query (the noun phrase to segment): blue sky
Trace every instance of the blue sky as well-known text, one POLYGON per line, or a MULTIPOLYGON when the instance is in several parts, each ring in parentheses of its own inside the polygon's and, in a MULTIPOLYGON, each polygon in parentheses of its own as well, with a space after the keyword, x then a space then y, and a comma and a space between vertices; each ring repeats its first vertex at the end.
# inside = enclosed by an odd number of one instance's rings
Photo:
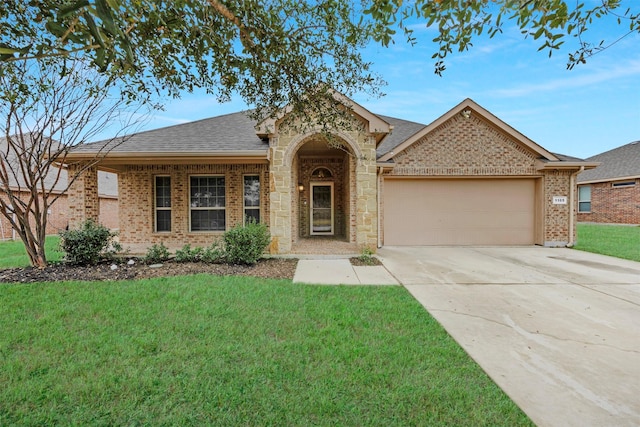
MULTIPOLYGON (((523 38, 517 29, 509 28, 492 39, 484 38, 476 39, 470 51, 453 54, 445 60, 447 68, 442 77, 435 75, 431 54, 438 48, 431 41, 434 31, 417 24, 413 27, 419 43, 412 48, 400 38, 389 48, 372 46, 362 52, 366 59, 374 63, 373 68, 388 84, 383 90, 386 96, 372 99, 365 94, 355 96, 354 100, 375 113, 428 124, 466 98, 470 98, 525 135, 550 151, 585 158, 640 139, 640 34, 634 33, 570 71, 566 69, 567 53, 574 50, 570 44, 549 57, 546 51, 537 51, 539 43, 523 38)), ((218 104, 213 97, 197 92, 167 103, 165 111, 155 111, 143 128, 152 129, 242 110, 248 108, 239 97, 226 104, 218 104)), ((610 22, 596 22, 589 31, 594 41, 599 41, 601 36, 612 41, 624 34, 626 28, 610 22)))

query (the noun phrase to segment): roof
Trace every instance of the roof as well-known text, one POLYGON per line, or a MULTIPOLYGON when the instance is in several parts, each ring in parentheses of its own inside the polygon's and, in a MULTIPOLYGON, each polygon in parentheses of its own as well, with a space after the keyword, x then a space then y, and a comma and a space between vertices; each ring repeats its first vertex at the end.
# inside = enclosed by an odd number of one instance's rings
MULTIPOLYGON (((58 173, 58 168, 52 166, 45 178, 45 184, 46 188, 51 190, 55 193, 66 191, 68 177, 66 169, 61 170, 59 178, 56 183, 56 177, 58 173)), ((98 175, 98 180, 99 194, 106 196, 118 196, 117 180, 117 176, 112 173, 104 172, 100 171, 98 175)), ((0 137, 0 151, 3 155, 6 153, 9 162, 14 163, 17 167, 15 153, 7 150, 8 145, 6 137, 0 137)), ((9 175, 10 187, 14 190, 26 187, 24 177, 9 175)))
MULTIPOLYGON (((83 157, 104 150, 108 152, 109 166, 117 170, 116 166, 129 162, 134 158, 141 162, 151 162, 161 159, 176 161, 189 162, 206 157, 217 160, 234 159, 266 161, 269 146, 265 136, 267 125, 250 118, 248 112, 238 112, 182 124, 146 131, 109 141, 101 141, 80 146, 73 150, 72 157, 83 157)), ((376 126, 370 132, 377 132, 381 139, 377 148, 377 157, 380 162, 393 163, 393 157, 407 148, 456 114, 478 114, 538 154, 540 159, 545 162, 544 168, 573 167, 587 165, 583 160, 551 153, 502 121, 470 99, 466 99, 429 125, 387 116, 375 115, 362 107, 358 106, 360 114, 376 126)), ((103 167, 108 170, 107 164, 103 163, 103 167)))
POLYGON ((112 141, 100 141, 80 146, 74 149, 75 153, 92 153, 106 145, 106 149, 110 149, 110 153, 137 153, 141 152, 152 153, 201 153, 259 151, 267 153, 268 145, 257 136, 255 129, 256 121, 247 116, 247 112, 238 112, 187 123, 146 131, 122 137, 112 141))
POLYGON ((377 148, 377 156, 378 158, 391 151, 398 146, 425 127, 425 125, 420 123, 408 121, 396 118, 384 116, 379 116, 382 118, 393 126, 393 130, 385 137, 377 148))
POLYGON ((590 161, 594 161, 602 163, 595 169, 583 172, 578 177, 578 182, 583 183, 607 181, 635 178, 640 177, 640 141, 636 141, 591 157, 586 160, 590 161))

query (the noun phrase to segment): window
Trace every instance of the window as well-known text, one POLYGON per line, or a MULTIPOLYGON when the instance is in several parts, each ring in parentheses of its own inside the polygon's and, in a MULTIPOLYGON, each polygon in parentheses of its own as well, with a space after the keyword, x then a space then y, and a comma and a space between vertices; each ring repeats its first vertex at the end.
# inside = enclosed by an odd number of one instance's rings
POLYGON ((171 178, 167 176, 155 176, 155 232, 171 232, 171 178))
POLYGON ((244 177, 244 221, 245 223, 252 219, 258 224, 260 221, 260 180, 258 175, 248 175, 244 177))
POLYGON ((630 187, 635 186, 635 180, 633 181, 629 181, 613 182, 612 185, 613 188, 619 188, 630 187))
POLYGON ((225 177, 221 176, 194 176, 190 178, 190 223, 191 231, 224 231, 226 226, 225 219, 226 214, 225 206, 226 202, 225 197, 225 177))
POLYGON ((578 211, 583 213, 587 212, 591 212, 591 186, 589 185, 578 186, 578 211))

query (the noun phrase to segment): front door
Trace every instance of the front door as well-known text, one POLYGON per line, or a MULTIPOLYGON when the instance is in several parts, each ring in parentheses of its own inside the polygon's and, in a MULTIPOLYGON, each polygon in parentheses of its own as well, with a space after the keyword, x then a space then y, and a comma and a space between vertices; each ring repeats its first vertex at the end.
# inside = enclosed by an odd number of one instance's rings
POLYGON ((312 198, 310 217, 311 215, 311 226, 310 235, 334 235, 333 195, 333 183, 325 183, 311 183, 311 192, 312 198))

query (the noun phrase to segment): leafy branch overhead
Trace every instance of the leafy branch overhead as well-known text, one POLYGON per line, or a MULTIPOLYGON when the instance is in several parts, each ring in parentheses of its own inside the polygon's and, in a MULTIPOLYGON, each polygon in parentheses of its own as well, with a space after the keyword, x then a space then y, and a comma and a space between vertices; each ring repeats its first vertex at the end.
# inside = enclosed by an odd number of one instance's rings
POLYGON ((88 58, 101 72, 123 81, 126 95, 133 99, 146 100, 158 93, 179 96, 182 91, 203 88, 223 102, 237 92, 261 114, 271 114, 286 104, 303 103, 305 94, 322 82, 348 96, 361 90, 376 95, 382 83, 361 55, 362 49, 373 41, 387 47, 402 34, 410 44, 417 43, 413 30, 416 25, 437 28, 433 57, 436 74, 445 70, 445 59, 454 52, 470 50, 474 39, 485 34, 494 37, 513 25, 526 37, 539 41, 539 48, 551 54, 571 38, 577 41, 577 49, 569 53, 568 67, 585 62, 589 57, 613 44, 617 40, 591 40, 587 32, 597 19, 614 19, 620 29, 620 38, 640 31, 640 6, 633 0, 604 0, 583 3, 563 0, 395 0, 241 0, 76 0, 6 0, 0 8, 0 63, 58 55, 88 58))

